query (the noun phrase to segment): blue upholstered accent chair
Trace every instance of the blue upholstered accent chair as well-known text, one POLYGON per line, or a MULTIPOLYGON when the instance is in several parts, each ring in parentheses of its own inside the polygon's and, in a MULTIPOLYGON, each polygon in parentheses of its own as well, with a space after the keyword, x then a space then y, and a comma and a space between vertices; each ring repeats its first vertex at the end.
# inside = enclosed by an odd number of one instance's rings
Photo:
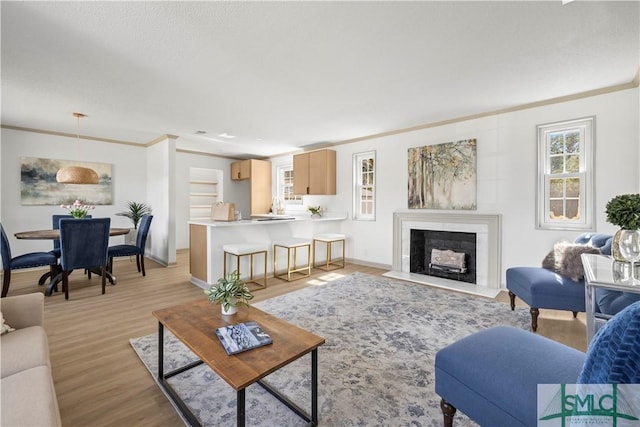
MULTIPOLYGON (((506 286, 509 292, 510 301, 512 311, 515 307, 515 297, 518 297, 530 306, 531 320, 531 330, 535 332, 537 328, 537 321, 540 308, 545 309, 565 310, 572 311, 575 319, 578 312, 585 312, 585 299, 584 280, 576 281, 555 272, 542 267, 514 267, 506 269, 506 286)), ((612 236, 605 234, 584 233, 577 237, 574 243, 586 245, 599 249, 602 254, 611 255, 611 248, 612 236)))
POLYGON ((109 240, 110 218, 102 218, 84 219, 60 219, 60 239, 61 251, 60 264, 62 271, 62 285, 67 301, 69 297, 68 275, 75 269, 87 269, 99 272, 102 279, 102 295, 106 290, 106 272, 108 263, 107 252, 109 240))
POLYGON ((135 245, 127 245, 127 244, 112 246, 108 248, 109 267, 109 271, 113 273, 113 258, 116 257, 135 256, 137 265, 138 272, 142 272, 142 276, 146 276, 144 264, 144 257, 147 237, 148 235, 153 215, 147 214, 141 218, 135 245))
POLYGON ((2 292, 0 297, 6 297, 10 284, 12 270, 36 267, 45 266, 50 266, 50 271, 49 278, 55 275, 57 260, 55 256, 46 252, 34 252, 12 257, 10 246, 4 227, 0 223, 1 241, 1 256, 4 273, 2 292))
POLYGON ((537 384, 640 384, 640 302, 636 302, 620 312, 599 330, 589 346, 587 354, 533 333, 512 327, 502 326, 490 328, 464 338, 440 350, 435 357, 435 391, 440 396, 445 426, 451 426, 457 409, 482 426, 537 426, 537 384))

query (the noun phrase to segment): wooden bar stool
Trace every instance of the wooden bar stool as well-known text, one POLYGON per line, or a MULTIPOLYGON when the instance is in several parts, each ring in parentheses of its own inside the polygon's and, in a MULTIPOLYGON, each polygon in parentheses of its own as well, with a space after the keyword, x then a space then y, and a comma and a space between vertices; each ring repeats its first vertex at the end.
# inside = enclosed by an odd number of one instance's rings
POLYGON ((303 238, 294 238, 278 241, 273 242, 273 263, 274 277, 289 281, 295 280, 310 276, 311 272, 311 240, 303 238), (287 268, 284 273, 278 274, 277 265, 277 256, 278 248, 282 248, 287 250, 287 268), (304 265, 298 266, 297 254, 298 248, 306 249, 306 264, 304 265), (292 273, 297 273, 299 277, 291 278, 292 273), (293 266, 291 263, 291 254, 293 251, 293 266))
POLYGON ((228 254, 236 257, 236 264, 239 277, 241 277, 240 272, 240 261, 242 256, 250 256, 250 276, 246 283, 253 283, 257 285, 262 289, 267 288, 267 257, 268 247, 266 244, 258 243, 236 243, 223 245, 224 257, 224 265, 223 269, 225 277, 227 274, 227 256, 228 254), (254 278, 254 255, 258 254, 262 254, 264 257, 264 273, 262 278, 254 278), (256 281, 260 279, 262 283, 256 281))
POLYGON ((321 234, 318 234, 313 237, 313 267, 322 269, 329 272, 331 266, 335 269, 344 268, 345 264, 345 241, 346 237, 344 234, 334 233, 325 233, 321 234), (321 242, 325 243, 326 260, 324 264, 317 265, 316 261, 316 256, 317 252, 316 247, 316 242, 321 242), (342 254, 340 258, 332 259, 332 243, 341 243, 342 254))

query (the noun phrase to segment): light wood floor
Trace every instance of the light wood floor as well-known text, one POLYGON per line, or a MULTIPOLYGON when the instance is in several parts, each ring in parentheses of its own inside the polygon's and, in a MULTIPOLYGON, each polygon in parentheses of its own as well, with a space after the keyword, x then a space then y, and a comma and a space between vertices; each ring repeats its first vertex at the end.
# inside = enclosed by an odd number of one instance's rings
MULTIPOLYGON (((179 426, 183 424, 129 344, 128 339, 157 332, 157 323, 150 313, 154 310, 205 297, 201 289, 189 283, 189 270, 188 251, 180 251, 177 258, 177 266, 165 268, 147 259, 146 278, 138 273, 134 262, 124 259, 116 261, 114 268, 118 281, 117 286, 108 286, 106 295, 100 295, 100 277, 93 276, 91 280, 76 272, 70 276, 70 299, 66 302, 61 292, 45 299, 45 320, 49 341, 54 380, 63 424, 67 427, 116 426, 179 426)), ((538 333, 584 351, 586 345, 584 313, 575 320, 570 313, 541 310, 538 333)), ((385 270, 352 264, 343 268, 329 273, 315 269, 311 278, 290 282, 270 278, 266 289, 255 292, 255 302, 307 287, 318 281, 329 281, 357 271, 380 276, 385 270)), ((35 284, 42 271, 14 271, 9 296, 43 290, 35 284)), ((507 294, 503 292, 497 299, 505 304, 505 310, 509 310, 507 294)))

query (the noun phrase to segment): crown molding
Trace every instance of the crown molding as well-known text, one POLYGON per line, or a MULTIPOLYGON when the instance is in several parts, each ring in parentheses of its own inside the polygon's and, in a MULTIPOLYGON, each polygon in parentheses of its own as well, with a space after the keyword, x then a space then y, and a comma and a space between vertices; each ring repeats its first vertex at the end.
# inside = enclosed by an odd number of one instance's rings
POLYGON ((4 129, 8 129, 27 132, 35 133, 58 136, 67 137, 75 139, 81 138, 82 139, 103 142, 126 145, 139 147, 143 149, 144 145, 135 142, 106 138, 74 134, 62 132, 49 131, 45 130, 30 128, 21 127, 9 125, 1 125, 0 127, 4 129))

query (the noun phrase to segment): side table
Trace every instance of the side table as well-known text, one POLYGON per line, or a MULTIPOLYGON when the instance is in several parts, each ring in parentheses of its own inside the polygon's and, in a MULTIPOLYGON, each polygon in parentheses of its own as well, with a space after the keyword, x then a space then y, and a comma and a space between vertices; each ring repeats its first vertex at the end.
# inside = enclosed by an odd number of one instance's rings
MULTIPOLYGON (((630 263, 615 261, 611 256, 591 254, 583 254, 581 256, 585 274, 585 303, 586 309, 587 343, 590 343, 595 334, 612 316, 602 313, 597 312, 597 307, 595 289, 600 288, 640 294, 640 282, 636 284, 632 284, 630 280, 630 263)), ((639 266, 636 264, 636 274, 639 266)), ((637 273, 635 277, 640 277, 637 273)))

